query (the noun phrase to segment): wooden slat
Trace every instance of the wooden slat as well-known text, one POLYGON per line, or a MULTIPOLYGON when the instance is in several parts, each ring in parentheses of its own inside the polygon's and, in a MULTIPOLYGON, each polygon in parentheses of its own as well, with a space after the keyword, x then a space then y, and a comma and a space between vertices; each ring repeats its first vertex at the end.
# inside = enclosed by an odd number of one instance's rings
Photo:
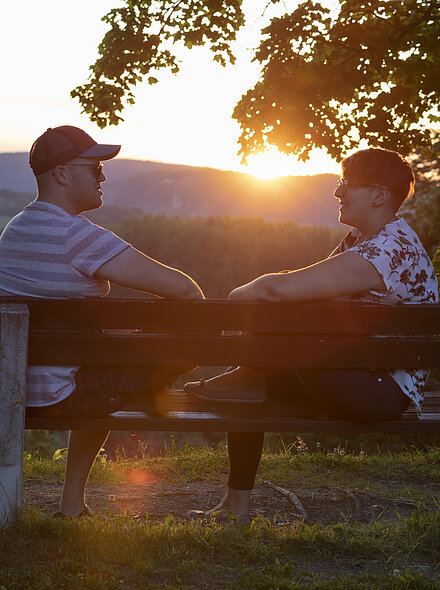
POLYGON ((394 368, 432 368, 440 366, 440 337, 407 339, 388 337, 381 338, 325 336, 321 337, 276 335, 268 336, 254 335, 194 336, 158 334, 134 334, 128 335, 114 334, 83 335, 67 334, 33 333, 30 337, 28 359, 29 365, 73 365, 90 364, 113 365, 213 365, 222 366, 236 364, 259 367, 281 367, 394 368))
POLYGON ((99 419, 61 419, 27 418, 26 423, 27 429, 74 430, 84 430, 105 429, 119 431, 130 431, 207 432, 211 431, 220 432, 256 432, 343 433, 347 434, 362 433, 391 433, 440 432, 440 420, 418 420, 412 417, 400 420, 370 424, 357 424, 348 422, 307 420, 282 418, 269 420, 265 419, 251 421, 244 419, 230 420, 214 414, 204 417, 190 415, 186 417, 180 414, 173 418, 149 418, 145 415, 139 414, 116 414, 112 417, 99 419))
MULTIPOLYGON (((158 397, 154 403, 150 401, 146 410, 139 407, 118 412, 108 417, 99 419, 47 418, 27 417, 26 428, 57 429, 76 429, 80 430, 99 429, 138 431, 248 431, 257 432, 262 431, 312 433, 328 432, 333 433, 357 433, 440 432, 440 419, 428 411, 424 413, 423 420, 418 419, 414 410, 407 411, 400 420, 386 422, 359 424, 346 421, 332 421, 310 417, 310 409, 279 402, 268 402, 264 404, 253 405, 209 403, 192 397, 180 391, 172 391, 158 397)), ((440 393, 430 399, 440 401, 440 393)))
POLYGON ((38 300, 26 298, 0 298, 0 301, 24 301, 29 305, 31 316, 31 329, 69 328, 73 329, 96 328, 108 328, 123 329, 128 327, 152 331, 214 332, 242 330, 264 332, 328 333, 353 334, 440 334, 440 305, 378 305, 340 302, 276 303, 235 302, 222 300, 188 302, 140 299, 122 300, 107 298, 80 300, 38 300))

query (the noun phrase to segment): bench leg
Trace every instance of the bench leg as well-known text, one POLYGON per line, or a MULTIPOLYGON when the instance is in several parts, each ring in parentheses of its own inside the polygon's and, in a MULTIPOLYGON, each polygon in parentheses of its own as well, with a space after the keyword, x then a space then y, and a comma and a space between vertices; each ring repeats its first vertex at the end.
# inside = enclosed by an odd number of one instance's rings
POLYGON ((21 508, 22 494, 22 471, 25 407, 27 353, 29 313, 27 307, 21 304, 0 304, 0 523, 11 520, 19 514, 21 508))

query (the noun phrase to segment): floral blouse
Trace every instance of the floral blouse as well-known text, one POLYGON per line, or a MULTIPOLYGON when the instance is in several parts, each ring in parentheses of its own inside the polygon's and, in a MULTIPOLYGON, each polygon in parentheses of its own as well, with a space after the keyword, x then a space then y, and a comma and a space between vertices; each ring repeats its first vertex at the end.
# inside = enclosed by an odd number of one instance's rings
MULTIPOLYGON (((352 295, 349 300, 386 304, 407 303, 438 303, 438 282, 432 264, 417 235, 403 218, 398 217, 395 221, 385 225, 377 234, 356 245, 356 242, 362 233, 356 229, 351 230, 331 255, 337 254, 348 251, 358 254, 370 262, 376 269, 380 275, 386 287, 385 291, 368 291, 352 295)), ((395 369, 389 371, 391 376, 401 388, 404 393, 413 401, 420 412, 423 399, 423 391, 430 371, 410 369, 395 369)))

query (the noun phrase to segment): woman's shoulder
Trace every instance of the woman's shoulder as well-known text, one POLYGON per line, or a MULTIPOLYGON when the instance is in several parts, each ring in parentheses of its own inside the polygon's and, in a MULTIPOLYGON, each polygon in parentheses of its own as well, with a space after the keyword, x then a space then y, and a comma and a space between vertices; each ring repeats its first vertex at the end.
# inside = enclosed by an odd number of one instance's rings
POLYGON ((380 259, 397 267, 401 265, 405 260, 414 263, 429 258, 420 240, 415 232, 402 217, 399 217, 386 224, 374 235, 356 245, 352 249, 356 252, 365 256, 369 259, 380 259))
POLYGON ((378 233, 377 235, 384 235, 398 238, 403 236, 407 236, 412 238, 415 237, 418 239, 418 237, 416 233, 402 216, 397 216, 394 220, 384 225, 378 233))
POLYGON ((421 251, 425 251, 420 239, 415 231, 404 218, 399 216, 394 220, 383 227, 377 235, 377 237, 391 244, 395 247, 398 247, 406 249, 413 249, 421 251))

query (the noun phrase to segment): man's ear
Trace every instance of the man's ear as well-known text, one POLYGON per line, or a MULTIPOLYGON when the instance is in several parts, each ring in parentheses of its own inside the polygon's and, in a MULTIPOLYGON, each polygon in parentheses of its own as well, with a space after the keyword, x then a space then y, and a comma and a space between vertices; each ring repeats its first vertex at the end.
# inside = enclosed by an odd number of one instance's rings
POLYGON ((385 186, 379 186, 376 190, 376 194, 373 201, 373 206, 381 206, 390 201, 391 197, 391 194, 389 188, 385 186))
POLYGON ((53 170, 52 173, 55 178, 60 184, 64 185, 68 183, 68 180, 66 174, 65 167, 61 165, 57 165, 53 170))

